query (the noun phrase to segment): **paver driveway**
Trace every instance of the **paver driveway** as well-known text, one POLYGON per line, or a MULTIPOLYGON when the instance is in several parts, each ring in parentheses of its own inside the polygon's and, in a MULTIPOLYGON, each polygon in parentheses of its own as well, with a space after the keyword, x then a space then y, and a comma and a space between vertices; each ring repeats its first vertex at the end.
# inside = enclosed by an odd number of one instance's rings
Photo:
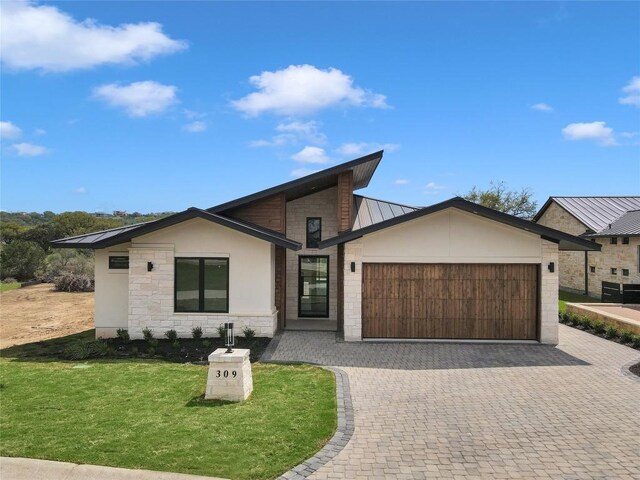
POLYGON ((340 367, 349 375, 356 430, 345 448, 310 477, 315 479, 354 478, 595 478, 640 479, 640 379, 622 373, 622 366, 640 357, 637 351, 561 325, 559 347, 536 345, 493 345, 408 343, 398 344, 353 344, 336 342, 334 334, 322 332, 285 332, 272 356, 273 360, 310 362, 340 367))

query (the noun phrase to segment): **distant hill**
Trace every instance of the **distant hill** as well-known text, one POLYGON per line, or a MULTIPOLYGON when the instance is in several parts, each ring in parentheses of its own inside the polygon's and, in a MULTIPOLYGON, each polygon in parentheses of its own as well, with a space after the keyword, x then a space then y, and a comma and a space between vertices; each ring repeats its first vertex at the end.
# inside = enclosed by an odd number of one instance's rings
MULTIPOLYGON (((58 214, 48 211, 42 213, 36 212, 10 212, 0 211, 0 223, 11 223, 26 227, 33 227, 46 224, 55 219, 58 214)), ((168 212, 143 213, 135 212, 131 213, 123 212, 114 212, 109 214, 97 212, 85 212, 97 219, 105 220, 109 220, 119 225, 128 225, 155 220, 168 216, 175 212, 168 212)))

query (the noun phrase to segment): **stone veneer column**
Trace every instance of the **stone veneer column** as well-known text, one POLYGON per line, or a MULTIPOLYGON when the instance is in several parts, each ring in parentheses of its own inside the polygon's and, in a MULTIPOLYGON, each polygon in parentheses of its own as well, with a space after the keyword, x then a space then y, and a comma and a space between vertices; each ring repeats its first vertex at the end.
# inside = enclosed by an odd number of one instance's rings
POLYGON ((546 240, 542 240, 542 257, 540 285, 540 319, 541 323, 540 338, 540 343, 557 345, 558 341, 558 299, 559 279, 558 274, 559 268, 558 261, 559 255, 558 244, 546 240), (549 271, 548 266, 551 261, 556 265, 553 273, 549 271))
POLYGON ((359 240, 355 240, 344 245, 344 337, 345 341, 362 341, 362 319, 361 315, 362 305, 362 245, 359 240), (356 265, 355 272, 351 272, 351 264, 354 261, 356 265))

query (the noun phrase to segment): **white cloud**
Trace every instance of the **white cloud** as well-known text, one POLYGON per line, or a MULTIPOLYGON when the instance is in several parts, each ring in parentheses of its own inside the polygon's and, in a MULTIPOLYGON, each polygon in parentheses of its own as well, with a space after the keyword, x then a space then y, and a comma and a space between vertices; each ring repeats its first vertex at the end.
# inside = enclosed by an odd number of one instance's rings
POLYGON ((206 123, 202 121, 194 121, 184 126, 183 129, 184 130, 190 133, 198 133, 206 131, 207 127, 206 123))
POLYGON ((258 75, 251 76, 249 82, 258 90, 238 100, 232 102, 233 107, 249 116, 253 117, 268 112, 280 115, 301 115, 313 113, 323 109, 339 105, 380 108, 388 108, 385 95, 374 93, 353 85, 353 79, 338 69, 332 68, 325 70, 319 69, 312 65, 291 65, 285 69, 274 71, 265 71, 258 75))
POLYGON ((538 111, 549 112, 550 112, 554 111, 553 107, 545 103, 537 103, 532 105, 531 104, 531 108, 538 111))
POLYGON ((35 135, 45 135, 47 131, 41 128, 36 128, 34 131, 35 135))
POLYGON ((264 140, 264 139, 252 141, 249 144, 249 146, 254 148, 263 147, 276 147, 296 143, 297 139, 296 135, 288 134, 275 135, 271 140, 264 140))
POLYGON ((562 129, 563 136, 567 140, 573 141, 584 140, 592 140, 603 146, 610 146, 617 145, 614 136, 612 128, 606 126, 606 122, 602 121, 594 121, 596 122, 584 123, 573 123, 568 125, 562 129))
POLYGON ((298 178, 309 175, 313 173, 315 173, 320 170, 316 170, 307 168, 298 168, 300 169, 296 169, 291 172, 291 176, 294 177, 298 178))
POLYGON ((324 149, 319 147, 309 146, 305 146, 302 150, 295 154, 291 158, 295 161, 300 163, 321 164, 325 164, 331 161, 327 156, 324 149))
POLYGON ((188 109, 184 109, 183 112, 186 118, 190 120, 194 120, 203 119, 207 114, 205 113, 194 111, 188 109))
POLYGON ((162 25, 152 22, 144 22, 133 24, 124 24, 117 26, 101 25, 94 19, 77 20, 54 6, 38 5, 23 0, 0 2, 0 42, 2 46, 1 60, 7 67, 18 70, 38 69, 57 72, 88 68, 106 64, 133 64, 139 61, 146 61, 158 55, 173 53, 186 48, 186 43, 172 39, 162 32, 162 25))
POLYGON ((410 183, 411 182, 407 179, 398 179, 394 181, 395 186, 396 185, 405 185, 410 183))
POLYGON ((48 153, 48 150, 44 146, 36 145, 24 142, 23 143, 13 144, 12 146, 13 148, 19 156, 39 156, 48 153))
POLYGON ((0 138, 14 139, 20 137, 22 133, 21 129, 12 123, 8 121, 0 121, 0 138))
POLYGON ((142 81, 132 83, 128 85, 111 84, 107 84, 97 87, 93 91, 94 97, 104 100, 111 106, 124 108, 130 117, 144 117, 153 114, 157 114, 162 112, 172 105, 177 102, 176 87, 171 85, 164 85, 154 81, 142 81))
POLYGON ((634 105, 640 107, 640 76, 634 76, 629 83, 629 84, 622 89, 627 95, 619 98, 618 100, 620 104, 634 105))
POLYGON ((446 188, 445 186, 438 184, 434 182, 429 182, 425 187, 424 193, 431 195, 436 195, 446 188))
POLYGON ((277 131, 294 135, 298 138, 303 139, 316 144, 324 144, 327 139, 326 135, 319 130, 321 126, 319 122, 315 121, 302 122, 298 121, 293 121, 288 123, 280 123, 276 128, 277 131))
POLYGON ((640 132, 620 132, 619 135, 620 137, 627 138, 634 138, 639 135, 640 135, 640 132))
POLYGON ((74 188, 74 193, 80 194, 84 194, 88 192, 87 191, 86 187, 82 186, 75 189, 74 188))
POLYGON ((384 150, 388 152, 392 152, 398 149, 401 145, 388 143, 384 144, 376 143, 361 142, 359 143, 345 143, 336 149, 338 153, 344 156, 359 156, 381 150, 384 150))

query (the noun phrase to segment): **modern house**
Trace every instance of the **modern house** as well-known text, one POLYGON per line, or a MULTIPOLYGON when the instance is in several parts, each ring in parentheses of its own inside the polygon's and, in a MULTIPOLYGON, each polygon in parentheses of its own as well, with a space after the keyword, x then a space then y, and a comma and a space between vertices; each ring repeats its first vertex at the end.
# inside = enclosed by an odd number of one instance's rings
POLYGON ((258 335, 270 337, 279 329, 313 327, 342 331, 346 341, 377 339, 429 339, 534 341, 557 344, 558 259, 559 251, 597 251, 601 247, 595 242, 455 198, 422 209, 353 194, 367 186, 382 158, 382 151, 207 209, 192 208, 159 220, 55 241, 54 247, 91 248, 96 251, 96 335, 113 336, 117 328, 127 328, 132 338, 139 338, 145 326, 160 333, 172 328, 187 337, 194 326, 201 326, 207 335, 214 335, 219 324, 229 321, 255 329, 258 335))
POLYGON ((640 196, 622 196, 620 197, 550 197, 533 219, 539 224, 594 241, 601 247, 601 251, 591 252, 561 251, 559 255, 559 282, 562 289, 600 298, 603 281, 622 284, 640 284, 640 196))

